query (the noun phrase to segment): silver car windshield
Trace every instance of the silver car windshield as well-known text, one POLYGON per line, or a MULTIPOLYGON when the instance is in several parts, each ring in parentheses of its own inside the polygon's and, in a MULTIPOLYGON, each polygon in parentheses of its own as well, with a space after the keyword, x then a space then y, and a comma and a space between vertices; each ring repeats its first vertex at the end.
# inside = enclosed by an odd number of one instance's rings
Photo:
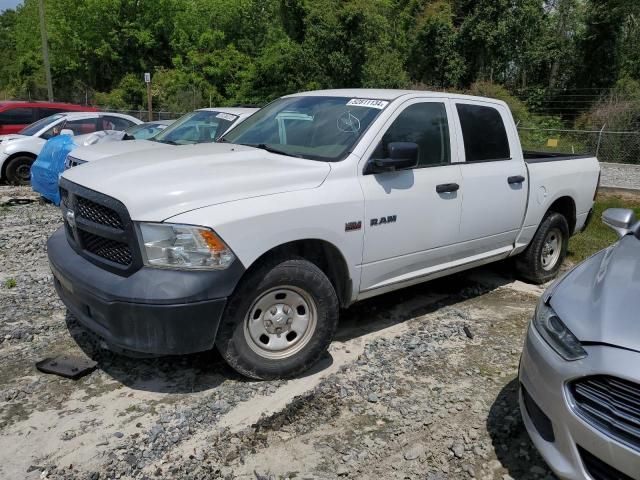
POLYGON ((323 161, 338 161, 344 159, 361 136, 389 102, 381 100, 322 96, 298 96, 279 99, 255 113, 222 137, 219 141, 251 146, 290 156, 323 161))
POLYGON ((57 121, 64 116, 60 114, 55 114, 39 120, 29 125, 18 132, 21 135, 33 136, 39 131, 49 125, 57 121))
POLYGON ((151 139, 155 141, 175 145, 182 145, 200 143, 210 143, 215 141, 237 120, 238 116, 224 112, 204 110, 190 112, 179 119, 164 130, 151 139))

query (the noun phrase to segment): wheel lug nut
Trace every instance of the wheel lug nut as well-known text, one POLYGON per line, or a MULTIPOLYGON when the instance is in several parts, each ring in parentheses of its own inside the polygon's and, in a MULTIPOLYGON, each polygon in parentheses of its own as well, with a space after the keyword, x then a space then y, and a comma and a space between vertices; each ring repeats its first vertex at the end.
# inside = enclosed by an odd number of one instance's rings
POLYGON ((274 315, 277 313, 277 309, 276 307, 272 307, 270 311, 271 314, 274 315))

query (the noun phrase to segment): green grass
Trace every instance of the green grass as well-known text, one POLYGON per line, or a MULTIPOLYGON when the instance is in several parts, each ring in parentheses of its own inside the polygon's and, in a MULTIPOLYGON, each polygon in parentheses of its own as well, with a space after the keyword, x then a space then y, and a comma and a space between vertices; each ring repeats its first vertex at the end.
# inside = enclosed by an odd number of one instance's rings
POLYGON ((4 283, 5 288, 9 289, 14 288, 17 284, 16 280, 13 278, 7 278, 4 283))
POLYGON ((575 236, 570 239, 568 251, 568 260, 572 262, 577 263, 592 255, 594 253, 614 243, 618 238, 616 233, 608 227, 603 224, 601 219, 603 211, 609 208, 630 208, 634 210, 638 218, 640 218, 640 195, 604 193, 600 193, 596 200, 595 211, 594 216, 588 228, 582 233, 575 236))

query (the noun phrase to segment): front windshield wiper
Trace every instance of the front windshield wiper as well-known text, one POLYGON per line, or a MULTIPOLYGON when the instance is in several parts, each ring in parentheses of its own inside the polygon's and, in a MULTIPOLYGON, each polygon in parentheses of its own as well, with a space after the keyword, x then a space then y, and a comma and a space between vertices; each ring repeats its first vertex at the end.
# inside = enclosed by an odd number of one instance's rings
POLYGON ((178 143, 172 140, 161 140, 155 139, 154 141, 161 143, 173 145, 179 145, 178 143))
POLYGON ((269 152, 297 158, 303 158, 302 155, 292 153, 277 149, 268 144, 261 143, 259 144, 241 144, 243 145, 261 149, 269 152))

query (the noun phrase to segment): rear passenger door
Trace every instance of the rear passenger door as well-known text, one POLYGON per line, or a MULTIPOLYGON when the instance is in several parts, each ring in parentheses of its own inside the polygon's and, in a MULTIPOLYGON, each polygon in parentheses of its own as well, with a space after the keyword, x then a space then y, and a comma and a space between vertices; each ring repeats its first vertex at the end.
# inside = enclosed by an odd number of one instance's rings
POLYGON ((464 161, 461 165, 464 188, 460 232, 460 238, 467 257, 476 255, 497 254, 507 251, 514 243, 523 221, 527 200, 527 172, 518 143, 517 132, 506 130, 512 127, 511 115, 503 105, 480 101, 454 100, 459 142, 459 147, 464 153, 464 161))
POLYGON ((35 109, 28 107, 16 107, 10 108, 0 112, 0 134, 7 134, 16 133, 26 126, 36 121, 35 114, 35 109))
POLYGON ((461 209, 461 171, 457 160, 455 144, 451 139, 449 126, 451 114, 449 101, 442 99, 414 99, 403 104, 390 118, 375 139, 366 157, 367 162, 373 159, 386 157, 388 144, 394 142, 410 142, 418 144, 418 165, 413 168, 390 172, 365 174, 362 169, 360 179, 365 198, 364 241, 361 290, 370 290, 405 281, 428 274, 433 269, 450 260, 452 245, 458 241, 461 209), (453 185, 446 192, 443 185, 453 185))

